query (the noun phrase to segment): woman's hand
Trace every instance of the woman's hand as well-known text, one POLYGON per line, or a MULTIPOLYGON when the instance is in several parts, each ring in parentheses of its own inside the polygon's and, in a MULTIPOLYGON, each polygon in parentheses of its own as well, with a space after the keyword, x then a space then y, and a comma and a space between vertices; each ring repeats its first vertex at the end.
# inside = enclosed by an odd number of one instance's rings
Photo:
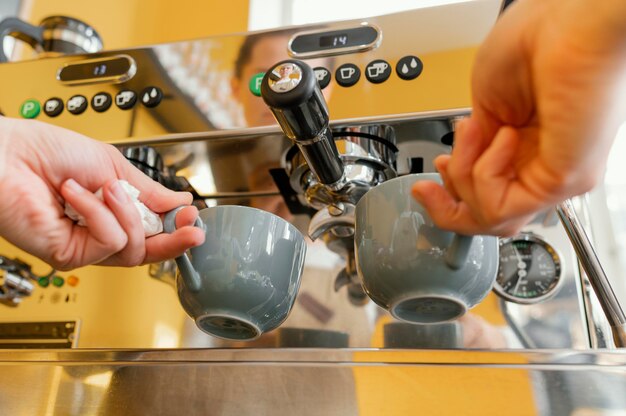
POLYGON ((177 216, 178 230, 172 234, 161 234, 145 239, 139 213, 117 180, 126 180, 140 191, 139 199, 154 212, 164 213, 181 205, 188 205, 193 201, 190 194, 170 191, 136 169, 112 146, 88 138, 74 132, 40 122, 0 117, 0 235, 16 246, 40 258, 59 270, 67 270, 91 264, 118 266, 131 266, 160 261, 178 256, 185 250, 204 242, 204 232, 192 226, 197 216, 196 207, 182 209, 177 216), (63 214, 65 201, 69 202, 86 221, 86 227, 79 226, 63 214), (97 198, 93 193, 102 186, 104 202, 97 198))
POLYGON ((429 212, 438 226, 465 234, 513 235, 540 211, 551 207, 569 197, 587 192, 602 178, 610 148, 620 124, 626 120, 626 5, 623 0, 608 0, 600 3, 587 0, 517 0, 501 17, 477 54, 472 78, 473 114, 457 126, 452 154, 436 159, 435 164, 444 181, 444 188, 432 182, 419 182, 413 187, 414 196, 429 212))

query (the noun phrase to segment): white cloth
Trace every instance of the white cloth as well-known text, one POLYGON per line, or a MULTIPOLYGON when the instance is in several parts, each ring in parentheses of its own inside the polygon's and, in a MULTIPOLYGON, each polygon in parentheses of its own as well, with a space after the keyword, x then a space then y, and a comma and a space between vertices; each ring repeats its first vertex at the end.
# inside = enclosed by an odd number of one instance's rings
MULTIPOLYGON (((161 233, 163 230, 163 225, 160 216, 152 211, 138 199, 140 191, 124 180, 119 180, 120 184, 126 193, 127 193, 140 214, 142 223, 144 229, 145 237, 149 237, 161 233)), ((78 225, 82 226, 86 225, 84 217, 78 214, 75 210, 69 203, 65 202, 65 215, 77 222, 78 225)), ((95 196, 102 200, 103 200, 102 187, 95 192, 95 196)))

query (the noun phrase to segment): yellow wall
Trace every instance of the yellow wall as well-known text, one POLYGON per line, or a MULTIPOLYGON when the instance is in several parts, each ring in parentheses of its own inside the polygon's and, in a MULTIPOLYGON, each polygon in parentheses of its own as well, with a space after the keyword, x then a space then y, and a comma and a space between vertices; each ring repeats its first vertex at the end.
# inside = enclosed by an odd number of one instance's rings
POLYGON ((24 0, 20 17, 32 23, 38 23, 42 18, 52 15, 65 15, 80 19, 93 26, 101 35, 106 49, 115 49, 196 38, 217 34, 247 31, 248 17, 248 0, 232 0, 227 2, 212 0, 109 0, 95 1, 73 0, 24 0))

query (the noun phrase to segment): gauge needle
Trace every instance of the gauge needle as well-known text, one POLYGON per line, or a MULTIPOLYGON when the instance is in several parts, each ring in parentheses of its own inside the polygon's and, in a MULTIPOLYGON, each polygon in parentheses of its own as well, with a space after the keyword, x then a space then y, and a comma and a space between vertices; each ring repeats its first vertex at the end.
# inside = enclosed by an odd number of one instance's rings
POLYGON ((515 250, 515 253, 517 257, 518 261, 517 265, 518 267, 517 274, 518 278, 512 293, 516 294, 519 287, 527 273, 526 272, 526 265, 524 261, 522 259, 517 250, 515 250))

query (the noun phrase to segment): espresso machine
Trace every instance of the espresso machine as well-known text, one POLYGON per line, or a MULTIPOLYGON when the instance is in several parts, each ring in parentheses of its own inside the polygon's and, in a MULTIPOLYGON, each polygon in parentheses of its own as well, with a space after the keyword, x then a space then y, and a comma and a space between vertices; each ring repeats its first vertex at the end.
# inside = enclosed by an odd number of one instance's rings
POLYGON ((245 205, 269 211, 293 223, 308 239, 308 252, 301 287, 292 312, 280 328, 250 342, 224 340, 204 333, 183 313, 175 293, 176 268, 173 261, 129 269, 84 268, 66 273, 55 272, 38 260, 0 240, 0 347, 0 360, 8 369, 0 379, 10 385, 8 410, 52 409, 65 414, 136 414, 149 409, 201 409, 208 414, 216 403, 224 414, 257 411, 275 394, 278 415, 310 406, 312 414, 361 414, 437 408, 469 414, 499 414, 515 408, 522 414, 569 414, 580 409, 622 409, 626 404, 618 393, 626 384, 626 356, 614 347, 623 345, 624 316, 598 263, 579 216, 585 209, 584 199, 571 201, 539 215, 517 236, 500 240, 499 273, 492 294, 458 320, 430 325, 401 323, 371 301, 361 286, 354 258, 354 208, 362 196, 381 183, 411 173, 435 172, 433 158, 452 151, 456 121, 471 113, 469 81, 475 53, 505 5, 499 0, 485 0, 428 8, 377 17, 222 36, 129 49, 59 56, 0 64, 0 114, 33 119, 74 130, 117 147, 135 167, 168 188, 192 192, 196 206, 245 205), (314 75, 313 91, 285 102, 265 90, 264 75, 279 62, 292 62, 314 75), (25 384, 47 400, 26 402, 25 384), (451 389, 468 391, 444 405, 451 389), (504 380, 517 386, 514 392, 501 388, 504 380), (521 262, 529 277, 520 279, 521 262), (293 401, 280 400, 285 391, 293 401), (193 382, 170 383, 179 378, 193 382))

